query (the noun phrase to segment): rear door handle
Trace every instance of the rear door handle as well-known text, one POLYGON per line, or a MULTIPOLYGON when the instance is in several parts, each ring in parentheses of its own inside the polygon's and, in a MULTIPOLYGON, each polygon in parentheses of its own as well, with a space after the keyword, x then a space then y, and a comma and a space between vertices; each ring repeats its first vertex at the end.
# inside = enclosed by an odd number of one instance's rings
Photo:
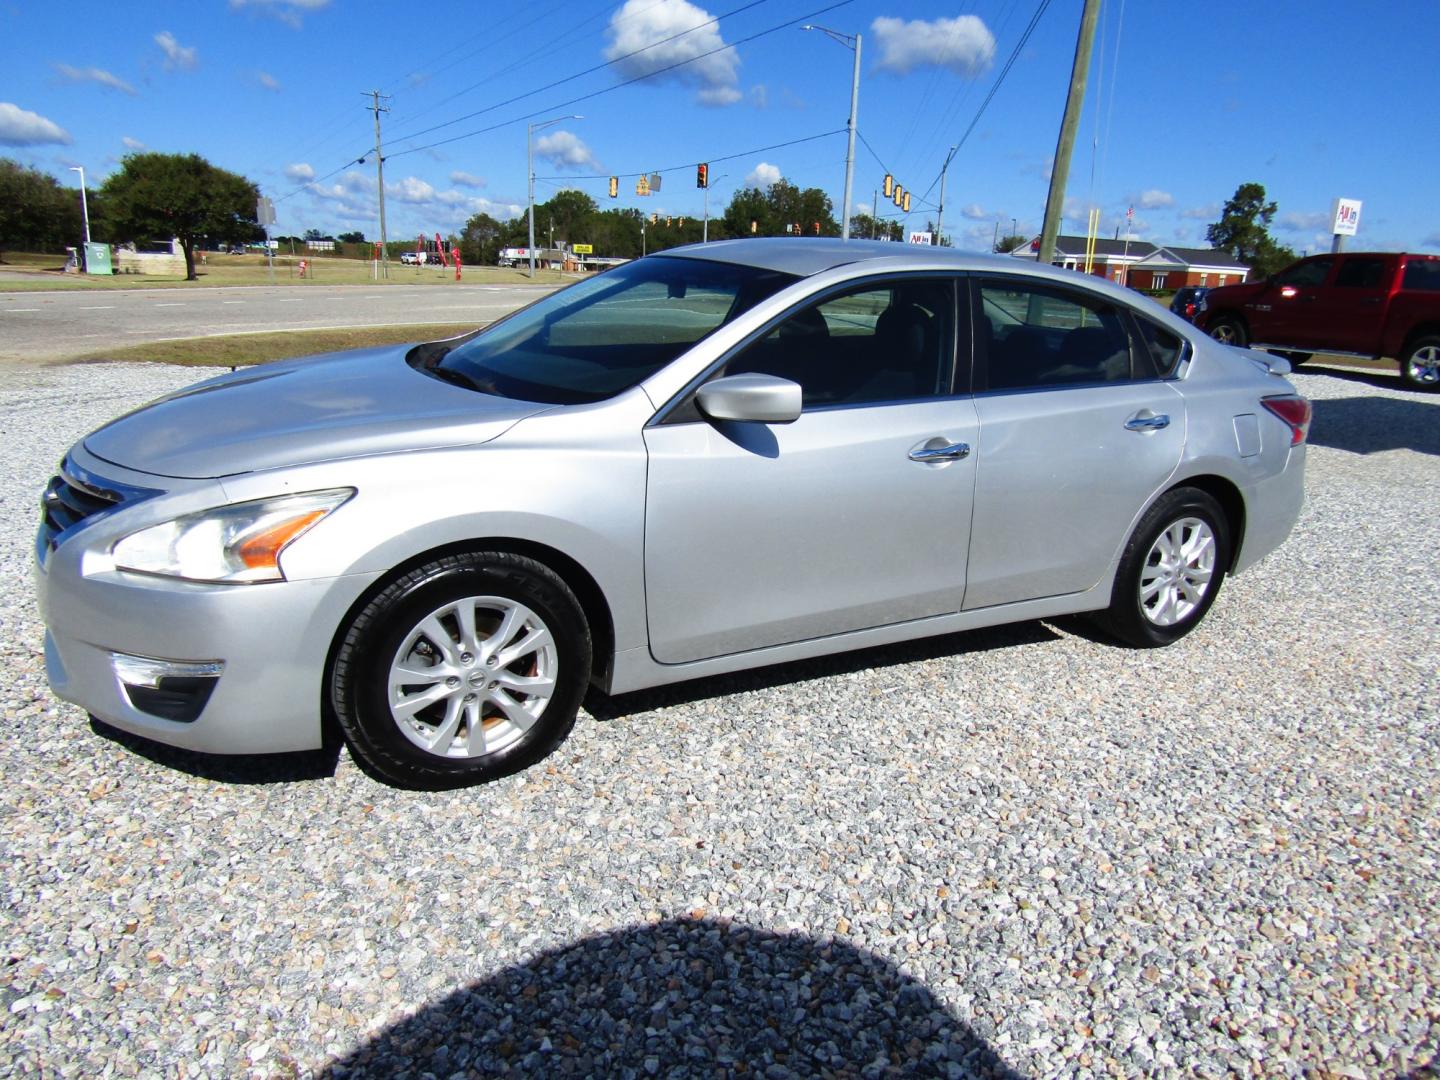
POLYGON ((911 449, 908 456, 911 460, 923 463, 939 463, 963 459, 970 454, 970 446, 962 442, 951 443, 933 439, 911 449))
POLYGON ((1127 430, 1134 431, 1153 431, 1162 429, 1170 425, 1170 417, 1165 414, 1155 414, 1147 409, 1127 420, 1124 425, 1127 430))

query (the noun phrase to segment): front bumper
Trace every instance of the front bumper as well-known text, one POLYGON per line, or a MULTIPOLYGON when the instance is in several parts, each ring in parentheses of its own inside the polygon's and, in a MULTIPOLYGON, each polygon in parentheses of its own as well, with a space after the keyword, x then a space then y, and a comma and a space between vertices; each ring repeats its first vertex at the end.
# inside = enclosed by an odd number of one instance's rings
POLYGON ((322 745, 323 680, 330 647, 346 613, 379 574, 237 586, 203 585, 106 569, 86 573, 87 528, 61 543, 35 571, 41 614, 47 628, 45 649, 48 679, 55 694, 119 729, 185 749, 222 754, 266 753, 316 749, 322 745), (138 708, 116 672, 114 653, 166 661, 224 663, 194 720, 172 720, 138 708))

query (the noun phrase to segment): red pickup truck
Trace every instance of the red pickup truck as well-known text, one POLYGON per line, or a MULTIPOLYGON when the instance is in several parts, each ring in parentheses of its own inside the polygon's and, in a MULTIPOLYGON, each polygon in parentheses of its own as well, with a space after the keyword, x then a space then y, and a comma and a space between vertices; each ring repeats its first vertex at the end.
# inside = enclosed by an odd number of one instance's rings
POLYGON ((1193 321, 1217 340, 1244 347, 1250 345, 1280 353, 1294 364, 1304 363, 1315 351, 1398 359, 1402 380, 1413 389, 1440 389, 1440 256, 1397 253, 1345 253, 1321 254, 1300 260, 1279 273, 1256 282, 1210 289, 1193 321))

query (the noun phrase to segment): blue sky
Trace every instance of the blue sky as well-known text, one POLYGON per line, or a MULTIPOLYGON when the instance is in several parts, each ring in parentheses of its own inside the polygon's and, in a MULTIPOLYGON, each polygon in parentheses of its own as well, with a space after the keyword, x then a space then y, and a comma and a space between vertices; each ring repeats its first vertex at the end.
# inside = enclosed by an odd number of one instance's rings
MULTIPOLYGON (((582 113, 536 132, 537 202, 566 185, 588 191, 603 207, 635 206, 664 215, 702 213, 693 163, 711 161, 711 213, 719 214, 737 186, 777 177, 828 190, 840 212, 845 152, 843 133, 763 150, 845 127, 853 54, 822 34, 780 24, 814 22, 863 36, 855 205, 865 209, 887 169, 918 196, 908 226, 934 219, 941 161, 972 123, 1036 11, 1038 0, 851 0, 825 11, 835 0, 544 0, 490 3, 383 3, 378 0, 155 0, 133 4, 0 0, 0 152, 75 184, 77 163, 96 187, 132 149, 196 153, 252 179, 277 201, 279 232, 360 230, 377 237, 373 156, 373 118, 361 93, 377 87, 390 96, 384 122, 388 228, 392 238, 457 229, 476 210, 508 218, 524 208, 526 123, 582 113), (672 168, 659 195, 636 197, 632 178, 609 200, 605 175, 672 168)), ((1065 232, 1083 232, 1087 207, 1099 206, 1110 237, 1134 207, 1134 235, 1155 242, 1203 246, 1204 228, 1240 182, 1260 181, 1279 206, 1274 235, 1299 250, 1328 248, 1328 210, 1337 195, 1364 200, 1356 248, 1440 250, 1440 148, 1433 112, 1440 95, 1440 2, 1404 0, 1383 4, 1213 2, 1200 6, 1105 0, 1082 125, 1069 179, 1065 232)), ((996 229, 1038 232, 1079 22, 1081 0, 1052 0, 948 172, 944 225, 959 247, 987 248, 996 229)))

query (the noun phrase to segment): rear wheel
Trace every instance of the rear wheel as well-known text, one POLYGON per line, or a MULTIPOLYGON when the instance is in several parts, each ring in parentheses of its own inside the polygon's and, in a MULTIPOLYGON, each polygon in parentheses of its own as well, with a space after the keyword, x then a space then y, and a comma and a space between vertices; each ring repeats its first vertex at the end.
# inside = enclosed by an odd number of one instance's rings
POLYGON ((1245 326, 1241 320, 1233 316, 1223 315, 1210 322, 1208 332, 1211 337, 1221 343, 1243 348, 1248 345, 1249 337, 1245 326))
POLYGON ((1440 335, 1427 335, 1412 341, 1403 352, 1400 361, 1400 375, 1405 385, 1413 389, 1426 390, 1435 390, 1440 387, 1440 335))
POLYGON ((1100 625, 1122 641, 1139 648, 1165 646, 1179 639, 1196 627, 1214 602, 1230 562, 1230 539, 1227 519, 1217 501, 1206 492, 1193 488, 1178 488, 1162 496, 1140 521, 1126 546, 1115 579, 1110 607, 1096 618, 1100 625))
POLYGON ((504 552, 478 552, 442 558, 403 575, 377 595, 348 625, 334 661, 329 688, 339 724, 356 759, 379 778, 401 787, 434 790, 484 782, 524 769, 554 750, 570 733, 589 677, 591 641, 581 606, 563 580, 541 562, 504 552))

